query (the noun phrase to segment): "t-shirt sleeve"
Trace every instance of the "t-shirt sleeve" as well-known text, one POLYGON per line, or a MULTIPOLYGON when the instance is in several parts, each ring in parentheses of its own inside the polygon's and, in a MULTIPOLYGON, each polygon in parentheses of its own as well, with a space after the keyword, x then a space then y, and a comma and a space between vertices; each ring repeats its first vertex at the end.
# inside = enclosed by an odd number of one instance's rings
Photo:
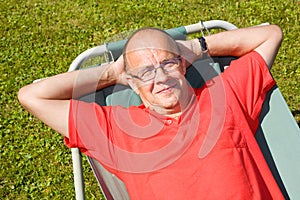
POLYGON ((107 133, 110 132, 110 126, 108 122, 109 109, 100 106, 95 103, 88 103, 80 101, 75 100, 71 100, 70 105, 68 124, 69 132, 69 138, 65 137, 64 141, 67 147, 72 148, 76 147, 80 149, 80 151, 88 155, 92 155, 95 152, 102 152, 98 149, 107 139, 107 133))
POLYGON ((256 120, 260 113, 262 105, 265 99, 267 93, 275 84, 275 82, 271 75, 267 66, 260 54, 255 51, 249 53, 236 60, 231 62, 230 67, 227 68, 223 74, 223 76, 231 89, 238 100, 244 111, 251 119, 256 120))
POLYGON ((71 100, 70 103, 68 121, 68 133, 69 137, 65 137, 64 140, 66 146, 70 148, 82 148, 82 145, 80 145, 81 143, 77 134, 79 134, 78 133, 75 126, 76 126, 76 118, 75 116, 77 111, 75 110, 74 110, 79 103, 81 103, 76 100, 71 100))

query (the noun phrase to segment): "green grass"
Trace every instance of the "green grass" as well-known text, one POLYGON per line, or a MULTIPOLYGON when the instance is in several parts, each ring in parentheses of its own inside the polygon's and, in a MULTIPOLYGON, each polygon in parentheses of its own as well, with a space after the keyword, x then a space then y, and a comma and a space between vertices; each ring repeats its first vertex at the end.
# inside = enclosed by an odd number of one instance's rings
MULTIPOLYGON (((1 91, 0 146, 1 159, 0 168, 0 199, 75 199, 70 151, 63 144, 62 137, 41 123, 21 108, 17 99, 17 92, 20 87, 30 83, 34 80, 67 71, 69 65, 78 54, 89 48, 114 39, 113 35, 121 37, 128 32, 144 26, 153 26, 163 28, 169 28, 214 19, 222 19, 233 23, 239 27, 244 27, 266 22, 280 25, 283 30, 285 37, 273 68, 272 72, 298 123, 300 122, 300 85, 299 30, 300 1, 290 0, 251 0, 241 0, 235 2, 231 0, 200 0, 196 1, 186 0, 169 1, 165 0, 157 1, 128 1, 104 0, 96 2, 89 0, 84 1, 32 0, 25 1, 9 0, 0 0, 1 20, 1 42, 0 87, 1 91)), ((87 186, 86 190, 88 199, 101 199, 101 194, 90 171, 85 176, 87 186)), ((84 168, 89 168, 85 161, 84 168)))

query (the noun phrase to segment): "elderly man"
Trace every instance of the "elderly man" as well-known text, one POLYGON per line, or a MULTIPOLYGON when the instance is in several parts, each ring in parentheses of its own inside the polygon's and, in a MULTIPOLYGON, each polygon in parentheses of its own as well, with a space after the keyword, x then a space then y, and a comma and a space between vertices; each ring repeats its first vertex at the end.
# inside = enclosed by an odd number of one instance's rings
POLYGON ((258 126, 258 117, 266 92, 275 84, 268 70, 273 63, 282 39, 282 33, 279 27, 272 25, 253 27, 223 32, 202 38, 185 41, 175 41, 163 31, 153 28, 140 29, 130 37, 124 49, 123 56, 110 65, 56 75, 22 88, 19 93, 19 100, 24 107, 42 121, 63 135, 67 146, 80 148, 82 152, 96 159, 103 164, 105 168, 121 179, 125 184, 131 199, 283 199, 281 194, 255 141, 254 135, 258 126), (213 56, 236 56, 240 58, 233 62, 225 72, 200 88, 196 89, 190 87, 184 76, 187 68, 196 58, 200 58, 204 53, 213 56), (101 106, 76 100, 80 96, 117 83, 128 85, 141 97, 143 105, 126 108, 118 106, 101 106))

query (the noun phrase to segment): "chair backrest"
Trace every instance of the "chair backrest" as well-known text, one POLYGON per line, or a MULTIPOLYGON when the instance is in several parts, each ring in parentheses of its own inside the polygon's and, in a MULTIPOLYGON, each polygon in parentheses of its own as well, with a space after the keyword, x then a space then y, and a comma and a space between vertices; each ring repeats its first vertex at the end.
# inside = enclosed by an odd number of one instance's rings
POLYGON ((263 105, 260 117, 260 126, 257 131, 256 135, 256 139, 272 172, 273 175, 286 199, 300 199, 299 185, 300 183, 300 130, 278 87, 276 85, 268 94, 263 105))
MULTIPOLYGON (((300 199, 300 193, 297 187, 300 185, 300 132, 299 128, 279 90, 276 85, 268 94, 264 104, 260 118, 260 126, 256 135, 256 139, 273 174, 273 175, 286 199, 300 199)), ((97 102, 101 105, 120 105, 127 107, 130 105, 138 105, 142 102, 137 95, 129 88, 118 84, 117 86, 109 87, 90 95, 80 98, 88 102, 97 102)), ((188 68, 186 77, 193 87, 200 87, 207 80, 219 74, 230 62, 234 57, 227 58, 219 57, 214 59, 214 63, 209 60, 200 60, 195 62, 193 67, 188 68), (205 77, 198 74, 202 74, 205 73, 205 77), (201 77, 208 78, 205 80, 201 77)), ((102 189, 103 193, 107 199, 129 199, 125 185, 115 176, 106 171, 95 159, 88 158, 95 175, 102 189)), ((105 54, 108 59, 106 62, 110 62, 112 58, 118 57, 121 53, 122 48, 126 41, 117 42, 93 48, 85 52, 77 57, 72 64, 69 71, 79 69, 86 59, 92 58, 96 56, 105 54)), ((174 39, 185 39, 186 34, 200 32, 205 29, 220 28, 227 30, 235 29, 235 26, 227 22, 216 20, 197 24, 198 28, 192 25, 169 30, 169 33, 174 35, 174 39)))

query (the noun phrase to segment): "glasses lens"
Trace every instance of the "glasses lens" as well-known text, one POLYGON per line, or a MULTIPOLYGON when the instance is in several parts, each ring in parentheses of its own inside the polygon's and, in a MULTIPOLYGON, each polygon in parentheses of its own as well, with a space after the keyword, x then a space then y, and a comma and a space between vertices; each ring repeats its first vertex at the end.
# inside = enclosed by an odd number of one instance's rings
MULTIPOLYGON (((155 75, 156 75, 156 71, 157 67, 153 66, 149 66, 142 69, 137 72, 137 75, 134 75, 132 76, 138 79, 139 79, 144 82, 154 79, 155 75)), ((172 58, 168 60, 166 60, 161 63, 160 64, 158 68, 162 68, 164 72, 170 72, 173 70, 174 70, 180 66, 181 57, 179 55, 178 57, 172 58)))
POLYGON ((153 67, 147 67, 147 68, 139 72, 138 71, 137 77, 138 77, 143 81, 147 81, 153 79, 155 76, 155 68, 153 67))
POLYGON ((171 71, 177 68, 178 66, 179 68, 179 64, 180 58, 178 57, 174 58, 173 58, 166 61, 162 63, 161 62, 161 66, 164 70, 165 71, 171 71))

